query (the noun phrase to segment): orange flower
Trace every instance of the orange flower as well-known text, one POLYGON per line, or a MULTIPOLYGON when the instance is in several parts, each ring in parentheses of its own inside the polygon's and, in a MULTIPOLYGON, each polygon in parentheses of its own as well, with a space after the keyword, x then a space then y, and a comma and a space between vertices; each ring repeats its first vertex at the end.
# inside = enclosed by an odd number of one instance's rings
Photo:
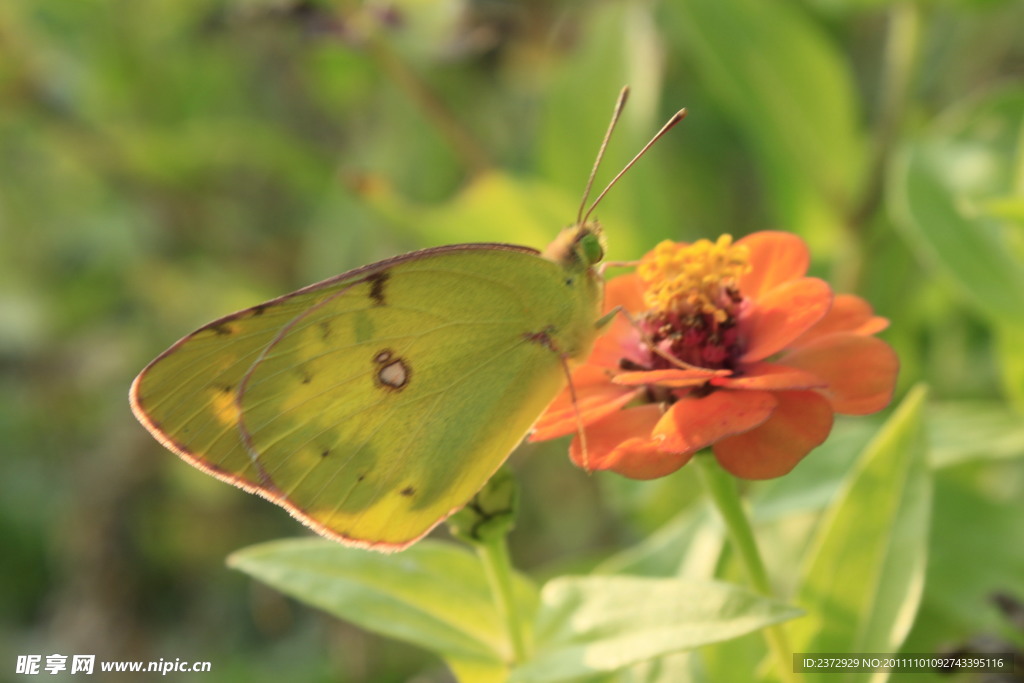
POLYGON ((690 244, 664 241, 642 259, 635 272, 607 282, 605 309, 623 308, 597 342, 589 358, 572 373, 575 404, 568 388, 554 401, 535 425, 531 440, 538 441, 576 433, 582 421, 586 447, 578 434, 569 448, 574 463, 588 470, 611 470, 636 480, 665 476, 687 463, 695 452, 710 446, 721 465, 734 475, 752 480, 783 476, 830 434, 834 414, 868 414, 884 408, 891 400, 899 363, 891 346, 872 336, 889 325, 863 300, 853 295, 834 295, 825 281, 805 276, 810 255, 802 239, 784 232, 757 232, 733 243, 729 235, 690 244))

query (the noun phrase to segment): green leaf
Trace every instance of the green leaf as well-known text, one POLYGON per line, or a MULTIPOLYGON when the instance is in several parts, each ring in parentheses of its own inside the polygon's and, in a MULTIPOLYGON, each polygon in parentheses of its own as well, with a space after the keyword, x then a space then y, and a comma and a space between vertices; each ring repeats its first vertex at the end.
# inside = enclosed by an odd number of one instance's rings
POLYGON ((641 541, 618 552, 605 559, 591 571, 595 574, 626 574, 648 576, 671 576, 710 577, 714 575, 714 566, 722 545, 721 526, 709 524, 709 516, 706 506, 683 511, 656 530, 644 537, 641 541))
MULTIPOLYGON (((866 449, 834 506, 829 509, 808 552, 808 559, 796 602, 807 609, 809 615, 793 623, 789 633, 794 652, 896 652, 912 624, 920 599, 926 565, 931 496, 931 482, 926 460, 926 444, 922 420, 926 389, 920 386, 911 391, 866 449)), ((843 679, 828 673, 828 681, 865 681, 871 674, 851 674, 843 679)), ((805 674, 808 683, 820 679, 814 674, 805 674)))
POLYGON ((993 596, 999 593, 1024 596, 1024 546, 1020 541, 1024 536, 1024 498, 1020 497, 1021 484, 1024 480, 1024 461, 966 463, 937 472, 933 526, 930 545, 927 585, 921 617, 915 627, 916 642, 908 642, 906 651, 922 652, 927 648, 962 642, 981 634, 995 634, 1006 621, 993 604, 993 596))
POLYGON ((491 661, 471 658, 462 658, 450 656, 443 658, 457 681, 468 683, 506 683, 508 676, 508 670, 505 665, 491 661))
POLYGON ((1013 326, 1024 326, 1024 263, 1014 248, 1012 229, 993 220, 987 203, 994 198, 1005 198, 1012 189, 1014 170, 1012 150, 1024 143, 1020 138, 1020 121, 1024 113, 1024 91, 997 95, 954 120, 960 125, 951 130, 939 127, 901 151, 894 163, 888 194, 889 203, 895 222, 919 257, 953 282, 960 292, 981 311, 995 320, 1013 326))
POLYGON ((543 248, 561 228, 571 223, 577 210, 575 200, 552 185, 532 179, 517 177, 498 171, 481 174, 450 200, 442 204, 422 205, 411 202, 384 187, 367 195, 367 202, 401 229, 421 236, 429 236, 431 243, 441 244, 480 241, 483 234, 488 241, 503 241, 543 248))
POLYGON ((979 218, 971 218, 958 208, 955 189, 944 182, 937 171, 937 166, 954 162, 938 150, 924 146, 915 146, 903 153, 897 161, 892 175, 894 184, 891 194, 894 217, 917 253, 951 279, 962 293, 980 310, 996 319, 1006 319, 1024 325, 1024 268, 1016 263, 999 237, 979 218))
POLYGON ((795 470, 785 476, 759 483, 752 501, 755 518, 760 522, 779 519, 798 513, 824 508, 835 498, 857 456, 868 442, 878 425, 872 418, 837 416, 832 432, 824 443, 809 454, 795 470))
MULTIPOLYGON (((1010 409, 1002 402, 980 401, 953 401, 937 403, 930 406, 927 420, 930 464, 935 468, 949 467, 973 460, 998 460, 1024 457, 1024 422, 1019 413, 1010 409)), ((1017 357, 1021 357, 1017 346, 1017 357)))
POLYGON ((670 4, 674 30, 680 32, 684 49, 689 52, 702 81, 749 137, 761 156, 763 177, 773 186, 772 197, 782 205, 784 218, 810 227, 812 219, 850 202, 864 165, 864 145, 857 123, 857 108, 850 70, 822 30, 790 3, 767 3, 760 0, 688 0, 670 4))
POLYGON ((983 207, 985 211, 990 217, 1010 221, 1019 225, 1024 225, 1024 197, 997 197, 984 202, 983 207))
POLYGON ((719 582, 621 576, 558 577, 544 586, 536 626, 538 652, 534 659, 514 671, 510 680, 535 683, 567 680, 613 672, 661 657, 739 636, 798 615, 799 611, 780 602, 762 597, 742 588, 719 582))
MULTIPOLYGON (((257 545, 232 553, 227 564, 295 598, 376 633, 407 642, 441 654, 456 670, 497 671, 510 659, 511 650, 493 603, 480 563, 474 555, 453 544, 423 541, 400 554, 386 555, 346 547, 321 539, 290 539, 257 545)), ((526 614, 532 614, 536 604, 535 588, 521 577, 517 587, 526 614)))
MULTIPOLYGON (((612 114, 614 102, 624 84, 630 86, 629 100, 607 149, 590 198, 591 203, 606 184, 685 101, 673 100, 662 102, 664 62, 663 35, 654 12, 656 4, 643 2, 591 3, 590 10, 569 21, 578 21, 572 59, 544 66, 548 87, 539 112, 535 156, 537 174, 567 191, 578 202, 612 114)), ((607 227, 612 259, 634 258, 678 228, 665 218, 691 205, 679 194, 683 191, 671 146, 688 137, 685 124, 671 133, 672 142, 663 141, 625 175, 599 206, 594 215, 607 227)))
POLYGON ((1016 408, 1018 421, 1020 413, 1024 413, 1024 354, 1020 353, 1024 345, 1024 325, 1015 325, 1003 324, 996 327, 997 350, 1001 363, 1001 374, 1007 397, 1016 408))
POLYGON ((702 648, 699 652, 700 670, 702 676, 697 679, 700 683, 710 683, 740 681, 756 681, 760 683, 775 683, 775 679, 767 678, 763 675, 772 669, 772 660, 765 648, 765 635, 761 633, 754 633, 709 647, 702 648))
POLYGON ((681 652, 656 659, 645 661, 616 673, 609 678, 615 683, 700 683, 709 679, 701 673, 701 659, 697 652, 681 652))
MULTIPOLYGON (((578 17, 583 26, 574 52, 576 58, 554 65, 547 77, 552 85, 543 100, 538 125, 535 156, 538 172, 560 187, 574 190, 573 195, 581 194, 612 113, 612 109, 621 88, 628 83, 627 65, 630 55, 626 45, 627 33, 623 28, 632 12, 627 3, 607 3, 595 6, 595 11, 578 17)), ((609 163, 620 164, 618 158, 626 152, 621 129, 611 143, 608 159, 609 163)), ((636 103, 638 93, 633 92, 632 101, 624 113, 625 121, 641 115, 636 103)))

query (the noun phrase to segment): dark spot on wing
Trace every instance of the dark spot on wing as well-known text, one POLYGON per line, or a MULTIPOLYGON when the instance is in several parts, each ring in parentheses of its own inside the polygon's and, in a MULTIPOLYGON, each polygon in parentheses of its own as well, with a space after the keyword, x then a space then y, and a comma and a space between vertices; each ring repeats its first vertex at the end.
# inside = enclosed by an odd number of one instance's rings
POLYGON ((331 448, 324 448, 321 452, 321 454, 320 454, 322 458, 325 458, 329 456, 331 452, 331 448))
POLYGON ((253 317, 260 316, 266 311, 267 305, 265 304, 261 304, 256 306, 255 306, 250 309, 250 313, 253 317))
POLYGON ((217 322, 209 325, 204 329, 209 329, 219 336, 228 336, 234 333, 234 328, 229 322, 217 322))
POLYGON ((319 324, 321 339, 325 342, 329 340, 332 334, 332 329, 330 323, 326 321, 321 321, 319 324))
POLYGON ((382 306, 386 304, 385 293, 385 286, 390 277, 389 271, 383 270, 367 277, 370 287, 370 297, 376 306, 382 306))
POLYGON ((556 347, 552 338, 556 331, 553 326, 548 326, 537 332, 531 332, 523 333, 523 338, 529 342, 536 343, 549 349, 557 353, 560 353, 559 349, 556 347))
POLYGON ((401 490, 400 492, 402 496, 409 497, 413 496, 415 493, 415 488, 410 485, 401 490))

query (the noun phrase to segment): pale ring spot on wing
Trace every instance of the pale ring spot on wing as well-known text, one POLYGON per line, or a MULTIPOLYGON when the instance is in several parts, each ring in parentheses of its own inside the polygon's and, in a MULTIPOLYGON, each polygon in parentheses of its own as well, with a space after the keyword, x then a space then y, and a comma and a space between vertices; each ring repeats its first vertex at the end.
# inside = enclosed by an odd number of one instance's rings
POLYGON ((374 358, 377 369, 375 377, 378 386, 392 390, 402 390, 408 385, 411 374, 411 370, 403 358, 394 356, 390 349, 384 349, 377 353, 374 358))

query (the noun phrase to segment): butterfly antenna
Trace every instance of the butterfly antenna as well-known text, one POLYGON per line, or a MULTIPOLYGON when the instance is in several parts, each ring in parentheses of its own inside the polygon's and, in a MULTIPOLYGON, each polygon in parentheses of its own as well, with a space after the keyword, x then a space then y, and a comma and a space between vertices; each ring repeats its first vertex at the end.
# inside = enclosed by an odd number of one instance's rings
MULTIPOLYGON (((615 105, 612 117, 600 147, 586 185, 577 216, 577 225, 581 224, 584 212, 598 169, 610 140, 613 131, 617 124, 628 98, 629 92, 629 86, 623 86, 615 105)), ((590 212, 587 212, 588 217, 590 212)))
MULTIPOLYGON (((608 184, 598 196, 579 222, 586 221, 597 206, 607 193, 616 183, 648 150, 657 141, 674 126, 685 118, 687 111, 685 108, 680 110, 669 119, 664 125, 652 138, 634 157, 608 184)), ((603 154, 604 145, 602 145, 602 152, 603 154)), ((607 142, 607 137, 606 135, 605 145, 607 142)), ((588 193, 590 187, 588 182, 588 193)), ((591 179, 593 179, 593 173, 591 179)))

